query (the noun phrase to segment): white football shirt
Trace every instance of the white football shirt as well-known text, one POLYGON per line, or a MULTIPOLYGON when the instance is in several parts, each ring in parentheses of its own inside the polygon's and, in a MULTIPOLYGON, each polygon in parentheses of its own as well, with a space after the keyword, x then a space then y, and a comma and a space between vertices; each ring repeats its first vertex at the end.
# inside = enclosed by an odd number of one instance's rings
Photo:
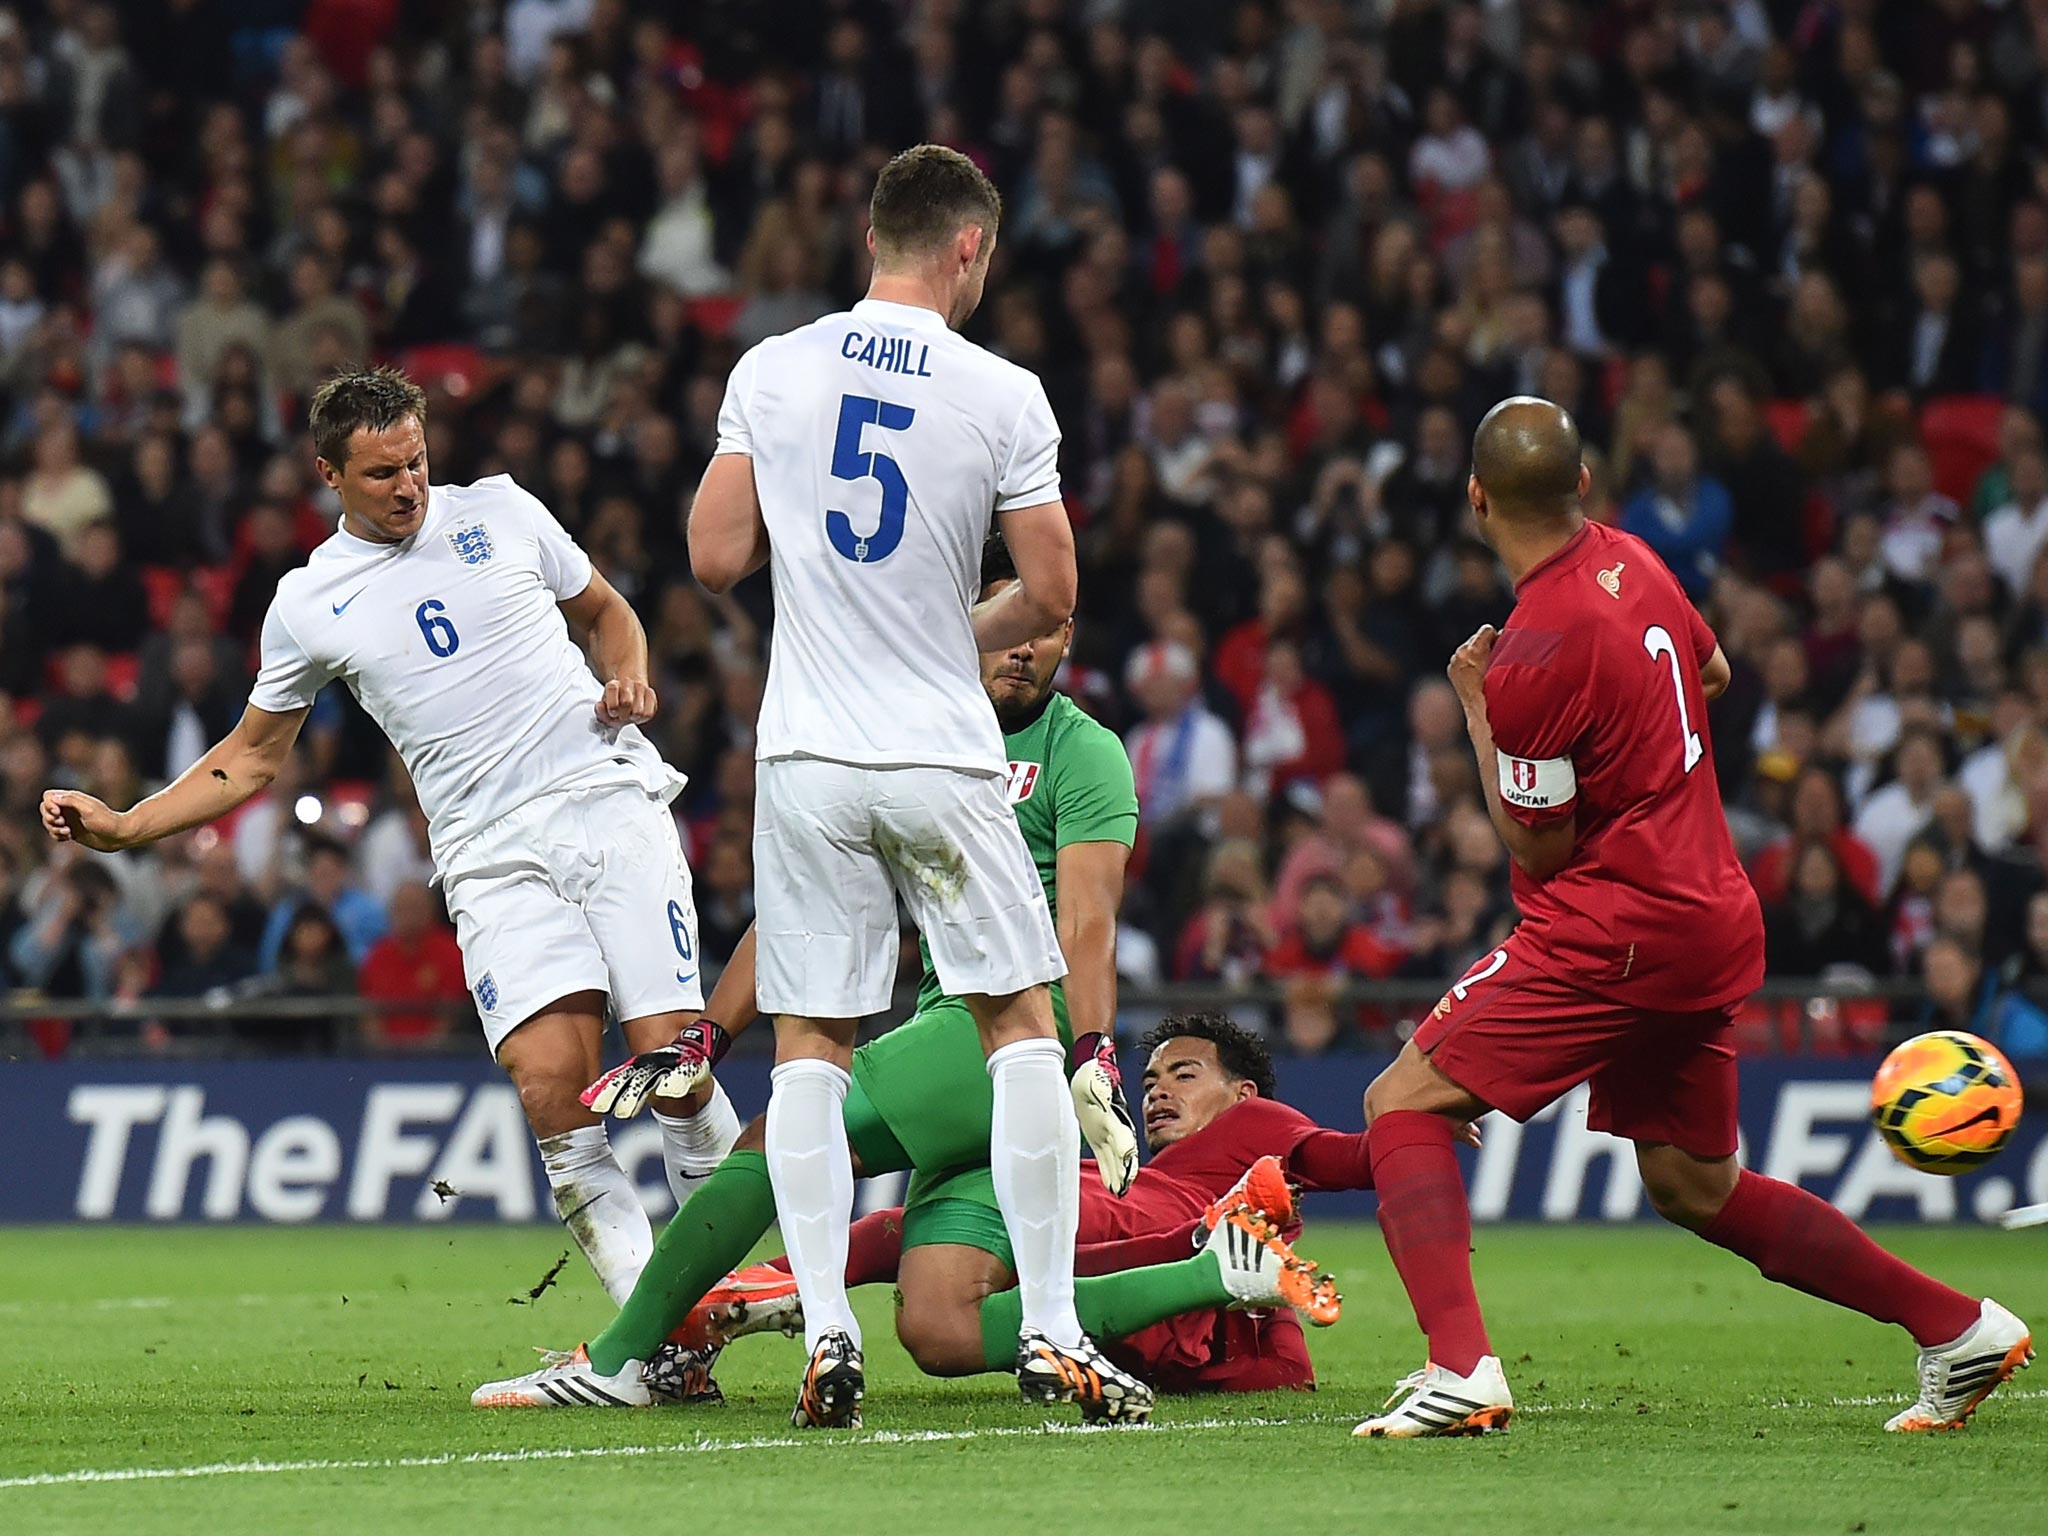
POLYGON ((541 503, 504 474, 469 486, 432 486, 420 531, 396 545, 367 542, 341 528, 280 582, 262 628, 260 669, 249 702, 279 714, 308 706, 326 682, 341 678, 396 748, 409 769, 427 818, 435 863, 442 871, 463 841, 533 798, 562 789, 630 783, 671 799, 685 782, 636 727, 606 728, 594 712, 603 691, 556 604, 579 596, 592 579, 591 561, 541 503))
POLYGON ((1007 774, 1002 736, 980 678, 970 613, 978 592, 981 553, 994 513, 1059 501, 1059 431, 1038 377, 958 336, 934 310, 865 299, 851 309, 758 344, 732 370, 720 414, 717 453, 750 455, 769 540, 775 613, 769 670, 757 732, 757 758, 818 757, 864 766, 937 766, 1007 774))

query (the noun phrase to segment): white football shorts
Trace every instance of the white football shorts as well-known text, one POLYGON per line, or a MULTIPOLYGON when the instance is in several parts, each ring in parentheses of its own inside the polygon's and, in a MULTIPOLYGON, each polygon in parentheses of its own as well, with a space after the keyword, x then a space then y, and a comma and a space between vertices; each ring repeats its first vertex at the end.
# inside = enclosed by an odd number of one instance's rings
POLYGON ((890 1004, 900 948, 896 898, 900 895, 929 948, 940 983, 949 994, 1004 996, 1063 977, 1066 969, 1042 885, 1007 798, 1004 778, 949 768, 915 766, 878 768, 796 756, 758 763, 754 833, 758 1003, 761 1013, 854 1019, 881 1012, 890 1004))
POLYGON ((702 1010, 702 994, 692 879, 672 815, 663 799, 630 784, 544 794, 497 821, 459 846, 444 879, 445 899, 456 926, 469 987, 494 1057, 511 1031, 561 997, 587 989, 607 992, 614 1015, 622 1022, 665 1012, 702 1010))

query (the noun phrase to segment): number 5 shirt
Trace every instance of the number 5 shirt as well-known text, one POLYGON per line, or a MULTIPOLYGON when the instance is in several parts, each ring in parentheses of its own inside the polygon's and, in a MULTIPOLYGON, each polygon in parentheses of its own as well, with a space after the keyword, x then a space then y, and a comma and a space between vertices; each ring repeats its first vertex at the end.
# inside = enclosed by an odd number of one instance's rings
POLYGON ((410 773, 426 816, 435 864, 444 873, 461 842, 535 797, 563 789, 632 784, 670 800, 685 783, 635 727, 606 727, 595 714, 603 691, 557 604, 579 596, 591 581, 592 563, 539 501, 503 474, 469 486, 432 486, 422 527, 399 544, 370 543, 341 528, 280 582, 262 627, 260 668, 249 703, 282 714, 308 707, 327 681, 341 678, 396 748, 410 773))
POLYGON ((969 610, 978 596, 980 560, 993 513, 1059 502, 1058 429, 1038 377, 958 336, 934 310, 865 299, 852 308, 751 348, 731 372, 721 410, 717 453, 750 456, 769 543, 775 613, 769 669, 757 731, 757 758, 818 757, 863 766, 938 766, 1000 776, 1008 771, 1002 736, 981 681, 969 610))
POLYGON ((1666 567, 1645 542, 1619 531, 1589 522, 1562 550, 1524 575, 1483 682, 1496 748, 1499 793, 1509 816, 1532 827, 1576 817, 1574 848, 1564 868, 1540 883, 1515 867, 1512 887, 1532 963, 1597 995, 1655 1010, 1711 1010, 1752 993, 1763 977, 1763 940, 1760 908, 1734 851, 1718 789, 1708 736, 1701 668, 1714 652, 1716 639, 1666 567))

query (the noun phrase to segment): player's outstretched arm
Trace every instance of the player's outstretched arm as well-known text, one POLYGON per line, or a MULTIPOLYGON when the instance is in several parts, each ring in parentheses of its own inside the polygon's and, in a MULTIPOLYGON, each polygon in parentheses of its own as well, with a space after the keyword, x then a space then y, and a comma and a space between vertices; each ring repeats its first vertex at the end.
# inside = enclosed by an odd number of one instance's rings
POLYGON ((644 627, 629 602, 600 574, 594 572, 581 594, 559 605, 570 622, 587 637, 590 656, 606 688, 596 707, 603 723, 613 726, 644 723, 653 718, 657 700, 649 679, 650 668, 648 643, 644 627))
POLYGON ((681 1098, 705 1084, 737 1035, 758 1016, 755 988, 755 933, 751 924, 724 969, 703 1012, 668 1045, 632 1056, 591 1083, 579 1097, 584 1106, 598 1113, 629 1120, 653 1097, 681 1098))
POLYGON ((1072 616, 1077 602, 1078 578, 1073 528, 1063 503, 1057 501, 996 513, 999 526, 1019 578, 973 609, 973 623, 978 649, 983 653, 1008 649, 1042 636, 1072 616))
POLYGON ((703 1014, 715 1020, 733 1037, 742 1032, 758 1017, 755 957, 755 927, 750 924, 720 974, 703 1014))
POLYGON ((296 740, 309 710, 274 713, 250 705, 233 730, 173 782, 127 811, 116 811, 90 795, 70 790, 46 790, 41 803, 41 818, 46 831, 56 842, 76 841, 93 850, 107 852, 142 846, 220 818, 266 788, 278 775, 296 740))
POLYGON ((720 595, 768 563, 770 548, 766 526, 760 508, 751 455, 719 452, 710 462, 691 508, 687 529, 687 543, 693 574, 708 591, 720 595))

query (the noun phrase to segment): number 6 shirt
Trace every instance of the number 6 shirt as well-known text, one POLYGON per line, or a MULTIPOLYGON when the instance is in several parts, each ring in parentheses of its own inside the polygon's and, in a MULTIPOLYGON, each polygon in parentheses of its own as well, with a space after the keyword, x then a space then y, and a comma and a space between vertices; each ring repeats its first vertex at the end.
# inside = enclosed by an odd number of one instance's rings
POLYGON ((1008 773, 1002 735, 982 684, 969 611, 978 596, 981 554, 994 513, 1059 502, 1058 429, 1038 377, 956 335, 933 310, 871 299, 750 349, 731 372, 719 418, 718 454, 749 455, 769 540, 775 613, 769 670, 757 730, 757 759, 810 756, 863 766, 938 766, 996 775, 1008 773))
POLYGON ((671 800, 686 780, 663 761, 637 727, 606 727, 595 714, 603 692, 557 605, 580 595, 592 578, 592 563, 541 503, 504 474, 466 486, 431 486, 421 529, 396 545, 366 541, 341 528, 280 581, 262 629, 260 670, 249 703, 282 714, 308 707, 327 681, 342 679, 405 761, 426 816, 435 864, 444 873, 461 842, 528 801, 557 790, 631 784, 671 800))
POLYGON ((1715 637, 1657 555, 1632 535, 1589 522, 1562 550, 1524 575, 1483 682, 1496 748, 1499 795, 1510 817, 1534 827, 1576 816, 1575 846, 1564 868, 1541 882, 1514 868, 1513 891, 1532 963, 1595 994, 1654 1010, 1711 1010, 1754 992, 1764 972, 1760 908, 1735 853, 1720 799, 1708 735, 1700 668, 1714 654, 1715 637))

